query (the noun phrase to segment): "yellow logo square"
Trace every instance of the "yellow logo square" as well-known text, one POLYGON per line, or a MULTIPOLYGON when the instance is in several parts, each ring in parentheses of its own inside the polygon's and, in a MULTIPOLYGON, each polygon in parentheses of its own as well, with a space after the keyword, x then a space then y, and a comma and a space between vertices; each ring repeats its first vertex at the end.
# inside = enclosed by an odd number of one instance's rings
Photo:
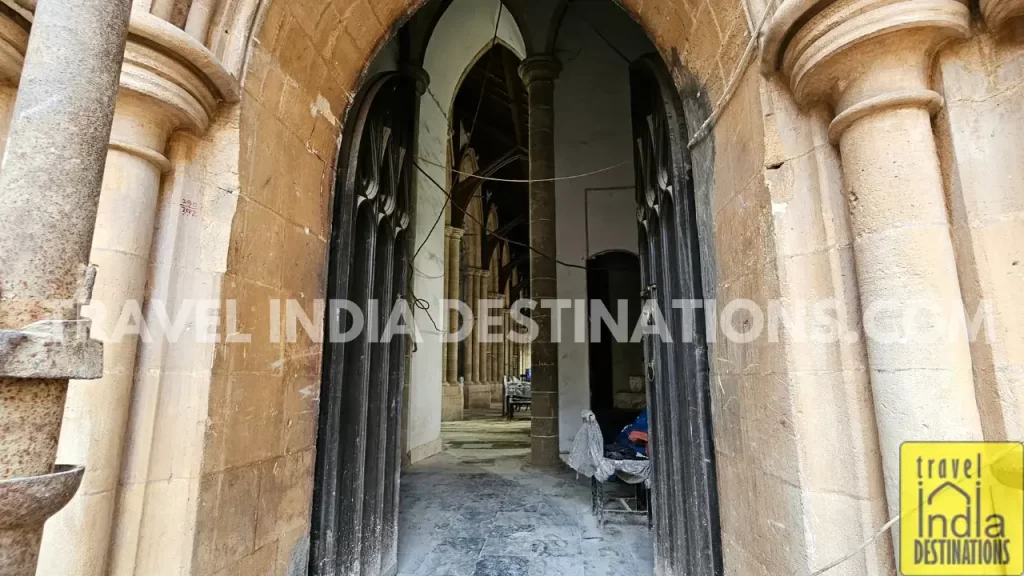
POLYGON ((906 576, 1018 576, 1024 573, 1024 443, 999 443, 909 442, 901 445, 900 504, 900 571, 906 576))

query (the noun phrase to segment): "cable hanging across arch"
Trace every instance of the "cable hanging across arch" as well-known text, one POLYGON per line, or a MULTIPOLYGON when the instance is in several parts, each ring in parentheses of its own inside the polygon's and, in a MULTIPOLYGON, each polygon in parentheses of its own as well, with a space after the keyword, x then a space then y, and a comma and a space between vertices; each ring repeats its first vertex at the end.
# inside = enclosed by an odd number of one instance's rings
MULTIPOLYGON (((584 270, 588 269, 586 266, 564 262, 535 248, 527 243, 516 241, 495 233, 491 233, 492 236, 510 244, 526 248, 531 251, 558 264, 566 267, 584 270)), ((421 167, 418 162, 413 162, 413 166, 422 174, 451 201, 450 193, 421 167)), ((457 209, 477 224, 483 227, 484 223, 471 214, 467 208, 460 207, 457 203, 451 202, 452 206, 457 209)))
POLYGON ((539 179, 508 179, 482 176, 471 173, 462 172, 454 169, 450 169, 446 166, 428 159, 416 156, 416 160, 430 165, 448 170, 455 174, 468 178, 472 178, 485 181, 508 183, 518 183, 522 184, 550 182, 573 180, 588 177, 606 172, 628 165, 631 161, 625 161, 585 173, 573 175, 539 179))

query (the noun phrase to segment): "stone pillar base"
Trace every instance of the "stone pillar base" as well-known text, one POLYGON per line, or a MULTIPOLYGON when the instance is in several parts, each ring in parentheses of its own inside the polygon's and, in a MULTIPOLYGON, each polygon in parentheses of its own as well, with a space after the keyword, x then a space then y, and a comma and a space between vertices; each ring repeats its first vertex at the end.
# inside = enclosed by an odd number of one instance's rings
POLYGON ((491 406, 491 389, 489 384, 470 384, 466 385, 465 393, 468 400, 468 408, 480 408, 489 409, 491 406))
POLYGON ((490 384, 491 388, 491 395, 490 400, 492 408, 501 408, 504 400, 504 387, 502 382, 494 382, 490 384))
POLYGON ((464 408, 463 389, 457 384, 444 383, 442 386, 442 422, 460 421, 464 419, 464 408))

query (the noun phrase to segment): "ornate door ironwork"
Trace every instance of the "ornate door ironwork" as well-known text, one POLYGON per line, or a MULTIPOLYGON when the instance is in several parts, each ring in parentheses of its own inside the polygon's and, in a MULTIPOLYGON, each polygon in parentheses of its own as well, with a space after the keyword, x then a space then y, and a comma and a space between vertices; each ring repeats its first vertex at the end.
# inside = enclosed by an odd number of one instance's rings
POLYGON ((656 303, 672 340, 668 341, 652 333, 643 339, 647 375, 653 474, 653 503, 656 575, 718 576, 722 573, 720 536, 713 442, 711 430, 708 352, 702 308, 688 315, 673 309, 673 300, 703 298, 695 205, 685 127, 679 95, 660 59, 654 54, 640 59, 631 66, 631 89, 641 274, 646 300, 656 303))
POLYGON ((413 79, 392 72, 375 79, 357 98, 344 133, 335 198, 327 295, 331 302, 325 324, 324 359, 311 536, 311 574, 317 576, 376 575, 394 571, 397 555, 398 490, 400 469, 402 394, 405 371, 405 336, 382 337, 394 305, 405 297, 408 265, 406 230, 410 221, 410 155, 416 95, 413 79), (366 322, 355 338, 341 343, 338 336, 359 325, 352 315, 333 302, 346 299, 363 312, 366 322))

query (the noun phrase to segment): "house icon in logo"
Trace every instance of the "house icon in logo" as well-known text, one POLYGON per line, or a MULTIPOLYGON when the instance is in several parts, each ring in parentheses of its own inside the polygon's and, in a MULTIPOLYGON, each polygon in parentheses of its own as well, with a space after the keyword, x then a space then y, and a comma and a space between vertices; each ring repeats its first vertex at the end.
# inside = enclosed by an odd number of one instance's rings
MULTIPOLYGON (((980 507, 976 508, 977 531, 972 531, 972 502, 980 502, 980 482, 977 483, 977 497, 972 500, 972 496, 965 490, 957 484, 951 481, 946 481, 931 491, 926 500, 926 505, 919 506, 919 534, 927 538, 948 538, 952 537, 969 538, 980 531, 980 507), (948 501, 942 502, 942 506, 936 507, 936 499, 948 494, 954 497, 959 496, 963 501, 963 507, 948 501)), ((919 489, 923 500, 925 484, 921 481, 919 489)))

